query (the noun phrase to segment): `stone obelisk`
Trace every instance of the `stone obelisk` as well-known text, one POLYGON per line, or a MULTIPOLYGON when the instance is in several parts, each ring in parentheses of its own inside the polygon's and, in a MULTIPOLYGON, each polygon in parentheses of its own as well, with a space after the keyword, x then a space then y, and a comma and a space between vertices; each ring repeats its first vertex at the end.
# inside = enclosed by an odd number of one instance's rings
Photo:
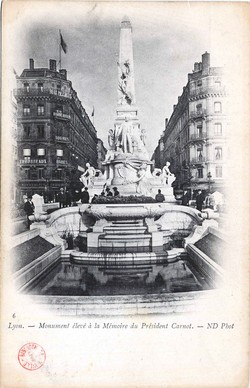
POLYGON ((126 116, 130 121, 133 120, 133 125, 138 124, 135 126, 139 127, 138 118, 138 113, 136 105, 135 91, 134 70, 133 48, 132 37, 132 27, 128 17, 124 17, 121 23, 120 30, 120 38, 119 61, 117 64, 118 68, 118 100, 116 113, 117 113, 115 126, 120 124, 124 121, 126 116))
POLYGON ((118 70, 118 96, 114 129, 109 131, 109 150, 104 163, 105 169, 106 184, 116 186, 121 194, 146 194, 150 192, 147 186, 147 180, 152 178, 150 171, 150 167, 151 163, 145 145, 145 135, 140 126, 138 116, 138 110, 136 105, 135 92, 134 62, 133 55, 132 28, 129 20, 126 16, 121 23, 120 30, 120 42, 119 61, 117 62, 118 70))

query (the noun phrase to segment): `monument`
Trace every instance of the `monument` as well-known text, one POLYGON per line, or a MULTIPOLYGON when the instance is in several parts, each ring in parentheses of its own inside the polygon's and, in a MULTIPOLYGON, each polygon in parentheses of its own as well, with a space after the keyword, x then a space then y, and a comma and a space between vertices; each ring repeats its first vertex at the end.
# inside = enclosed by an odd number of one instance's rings
POLYGON ((104 166, 104 174, 94 178, 94 169, 90 165, 86 165, 86 170, 80 179, 84 186, 88 186, 91 197, 95 194, 100 194, 106 186, 110 186, 117 187, 120 194, 124 196, 133 195, 141 195, 155 197, 160 188, 167 202, 175 202, 172 185, 175 177, 169 170, 170 163, 168 161, 161 171, 155 171, 151 172, 152 163, 149 158, 145 143, 146 136, 145 129, 141 129, 136 102, 132 34, 132 27, 129 20, 126 16, 121 23, 120 30, 120 42, 119 59, 117 63, 118 74, 117 91, 117 103, 114 129, 110 129, 108 133, 108 142, 109 146, 103 166, 104 166))
MULTIPOLYGON (((105 168, 104 175, 93 178, 93 169, 88 163, 86 172, 82 175, 81 180, 89 189, 91 195, 99 193, 107 186, 116 187, 122 196, 135 196, 154 197, 160 188, 167 202, 176 202, 171 185, 175 178, 169 169, 170 164, 168 161, 162 170, 151 173, 151 162, 145 146, 145 129, 141 129, 136 102, 132 36, 132 27, 128 18, 123 18, 120 29, 120 46, 119 59, 117 63, 118 71, 118 89, 116 113, 114 128, 109 130, 108 137, 109 149, 103 164, 105 168)), ((117 253, 121 254, 120 260, 130 260, 127 255, 133 253, 136 261, 138 253, 143 253, 146 260, 152 259, 152 253, 165 257, 163 237, 163 233, 154 222, 155 218, 161 217, 166 211, 166 205, 148 202, 132 204, 124 200, 119 203, 113 204, 108 201, 103 203, 94 203, 79 210, 83 218, 87 215, 95 220, 93 227, 87 232, 79 233, 82 250, 90 254, 99 254, 102 261, 105 253, 109 254, 112 261, 117 253)), ((79 258, 79 252, 73 252, 71 257, 79 258)), ((82 256, 85 261, 86 253, 82 252, 82 256)))
POLYGON ((118 89, 116 115, 114 129, 110 129, 108 137, 109 148, 104 164, 105 172, 102 178, 106 184, 118 187, 119 192, 123 195, 136 195, 155 196, 159 188, 163 189, 165 195, 166 195, 174 201, 172 186, 165 179, 165 183, 162 183, 162 175, 164 175, 164 171, 158 176, 151 173, 151 168, 152 162, 150 162, 148 153, 145 144, 145 129, 141 129, 136 101, 132 35, 132 27, 129 20, 126 16, 121 23, 120 32, 120 42, 119 61, 117 62, 118 74, 118 89), (166 189, 169 186, 170 191, 166 189))

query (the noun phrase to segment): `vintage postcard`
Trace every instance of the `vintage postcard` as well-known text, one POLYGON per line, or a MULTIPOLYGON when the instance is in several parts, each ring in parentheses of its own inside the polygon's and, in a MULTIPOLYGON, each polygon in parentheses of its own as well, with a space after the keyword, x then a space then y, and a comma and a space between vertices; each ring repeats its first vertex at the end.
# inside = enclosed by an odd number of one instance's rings
POLYGON ((249 278, 249 161, 250 8, 248 3, 233 2, 69 1, 6 0, 2 7, 2 70, 1 199, 1 388, 72 387, 173 387, 244 388, 248 386, 249 278))

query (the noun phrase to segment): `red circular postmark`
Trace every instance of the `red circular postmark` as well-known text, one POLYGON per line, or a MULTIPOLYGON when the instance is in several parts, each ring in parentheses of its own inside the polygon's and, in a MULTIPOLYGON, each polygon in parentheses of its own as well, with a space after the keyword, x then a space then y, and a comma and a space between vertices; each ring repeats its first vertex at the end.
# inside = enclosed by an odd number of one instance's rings
POLYGON ((32 342, 26 344, 22 346, 18 353, 18 360, 21 366, 26 369, 32 371, 32 370, 36 370, 42 367, 44 363, 46 358, 46 354, 44 350, 39 344, 33 343, 32 342))

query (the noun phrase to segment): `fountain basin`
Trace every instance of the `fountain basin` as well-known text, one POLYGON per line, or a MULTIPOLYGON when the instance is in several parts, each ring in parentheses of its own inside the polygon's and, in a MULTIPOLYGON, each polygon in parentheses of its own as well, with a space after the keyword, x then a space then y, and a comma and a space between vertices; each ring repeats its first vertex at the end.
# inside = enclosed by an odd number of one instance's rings
POLYGON ((96 205, 94 204, 90 206, 84 211, 89 215, 95 218, 96 220, 105 219, 109 221, 141 219, 150 218, 161 216, 165 213, 167 209, 164 205, 156 203, 150 204, 105 204, 101 205, 101 204, 96 205))

